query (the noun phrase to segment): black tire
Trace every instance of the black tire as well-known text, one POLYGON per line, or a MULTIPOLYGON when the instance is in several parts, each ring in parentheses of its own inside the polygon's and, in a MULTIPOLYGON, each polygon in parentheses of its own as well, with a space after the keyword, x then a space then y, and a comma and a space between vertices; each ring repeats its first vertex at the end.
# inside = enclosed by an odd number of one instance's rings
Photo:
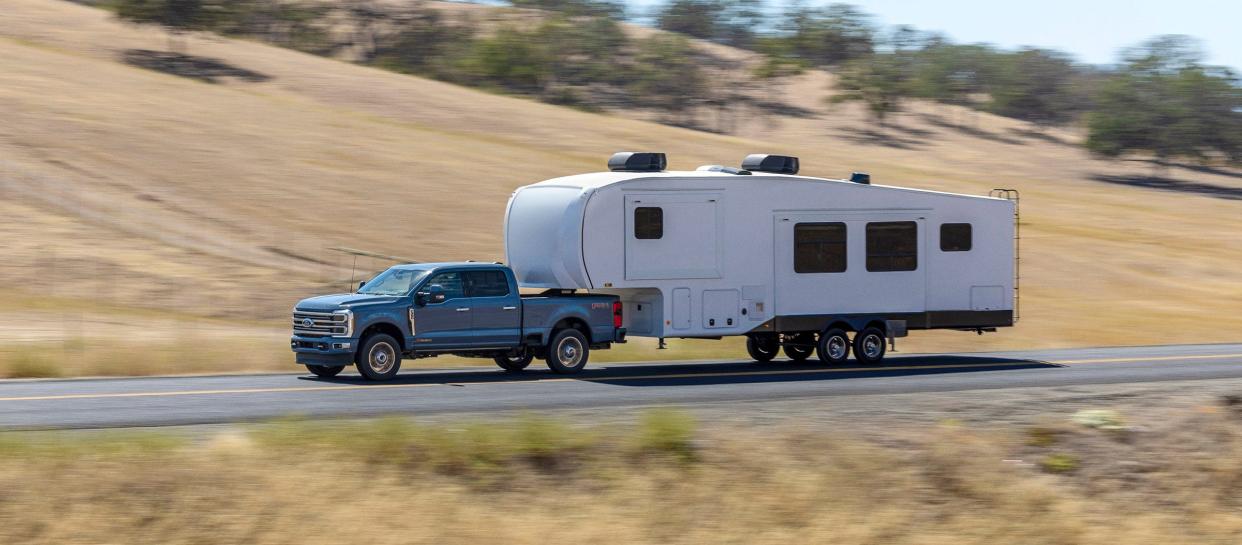
POLYGON ((524 349, 517 353, 509 352, 503 353, 498 355, 493 358, 496 364, 504 370, 512 372, 518 372, 523 370, 530 365, 534 358, 534 354, 529 350, 524 349))
POLYGON ((357 368, 360 374, 368 380, 379 381, 389 380, 396 376, 400 368, 401 360, 401 348, 398 342, 390 335, 379 333, 366 337, 355 358, 357 368))
POLYGON ((856 335, 853 344, 853 349, 856 360, 860 363, 866 365, 879 364, 883 359, 886 349, 886 337, 881 329, 874 327, 868 327, 856 335))
POLYGON ((559 374, 572 374, 580 372, 587 364, 589 357, 589 344, 584 334, 575 329, 569 328, 555 332, 547 348, 546 362, 550 369, 559 374))
POLYGON ((777 355, 780 345, 778 337, 774 334, 756 334, 748 335, 746 345, 747 351, 751 358, 757 362, 769 362, 777 355))
POLYGON ((313 374, 319 377, 326 378, 334 377, 344 370, 344 366, 330 366, 310 365, 306 365, 306 368, 313 374))
POLYGON ((816 341, 813 333, 800 333, 786 340, 782 348, 787 357, 796 362, 802 362, 808 359, 815 351, 816 347, 815 345, 816 341))
POLYGON ((817 346, 817 354, 820 361, 825 364, 834 366, 844 364, 848 359, 850 351, 850 340, 847 334, 843 329, 837 328, 833 328, 821 334, 817 346))

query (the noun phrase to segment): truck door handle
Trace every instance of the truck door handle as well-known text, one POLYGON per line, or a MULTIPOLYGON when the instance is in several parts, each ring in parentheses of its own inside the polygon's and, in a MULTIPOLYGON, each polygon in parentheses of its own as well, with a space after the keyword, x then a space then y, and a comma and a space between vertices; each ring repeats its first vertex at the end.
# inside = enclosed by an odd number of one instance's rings
POLYGON ((464 308, 457 308, 456 311, 459 312, 466 312, 470 310, 470 308, 466 307, 464 308))
POLYGON ((515 306, 505 306, 501 308, 503 309, 501 310, 507 310, 505 311, 512 310, 516 310, 517 307, 515 306))

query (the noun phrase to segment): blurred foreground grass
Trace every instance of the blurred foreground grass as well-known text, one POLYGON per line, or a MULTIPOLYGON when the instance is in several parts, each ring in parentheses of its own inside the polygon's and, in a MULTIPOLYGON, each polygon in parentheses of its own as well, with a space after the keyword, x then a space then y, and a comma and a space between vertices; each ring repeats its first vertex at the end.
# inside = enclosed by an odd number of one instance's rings
POLYGON ((184 433, 148 432, 4 433, 0 442, 0 543, 95 543, 332 544, 345 543, 546 543, 939 544, 1238 543, 1242 536, 1242 414, 1226 405, 1143 427, 1102 428, 1071 422, 985 433, 947 424, 928 429, 878 430, 864 437, 797 429, 700 427, 686 414, 664 410, 647 413, 636 424, 586 428, 542 417, 431 426, 396 418, 362 422, 310 422, 294 419, 246 427, 184 433))

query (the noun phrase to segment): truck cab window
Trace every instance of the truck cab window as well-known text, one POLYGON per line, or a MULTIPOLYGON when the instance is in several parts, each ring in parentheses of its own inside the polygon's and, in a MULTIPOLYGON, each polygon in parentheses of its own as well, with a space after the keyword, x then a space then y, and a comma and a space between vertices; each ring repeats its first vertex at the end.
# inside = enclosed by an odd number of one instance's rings
POLYGON ((945 223, 940 226, 940 249, 945 252, 970 251, 972 247, 972 226, 968 223, 945 223))
POLYGON ((464 298, 463 282, 460 272, 442 272, 429 279, 425 286, 438 285, 444 289, 446 301, 457 298, 464 298))
POLYGON ((482 271, 465 271, 466 296, 471 297, 501 297, 509 295, 509 285, 508 280, 504 272, 497 270, 486 270, 482 271))
POLYGON ((912 221, 902 221, 898 222, 875 222, 866 224, 866 269, 871 272, 912 271, 918 269, 918 244, 917 223, 912 221))
POLYGON ((663 209, 659 207, 638 207, 634 209, 634 235, 636 239, 659 239, 663 237, 663 209))
POLYGON ((799 273, 837 273, 847 271, 847 228, 845 223, 832 222, 830 223, 799 223, 794 226, 794 272, 799 273))

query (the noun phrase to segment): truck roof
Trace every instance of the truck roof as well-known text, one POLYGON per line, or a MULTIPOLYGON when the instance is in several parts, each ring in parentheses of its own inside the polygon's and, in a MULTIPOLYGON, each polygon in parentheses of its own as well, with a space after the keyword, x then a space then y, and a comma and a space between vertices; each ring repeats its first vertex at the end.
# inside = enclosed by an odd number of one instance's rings
POLYGON ((430 270, 449 267, 458 268, 490 268, 505 267, 503 263, 493 262, 462 261, 460 262, 436 262, 408 263, 395 265, 393 268, 397 268, 411 270, 430 270))

